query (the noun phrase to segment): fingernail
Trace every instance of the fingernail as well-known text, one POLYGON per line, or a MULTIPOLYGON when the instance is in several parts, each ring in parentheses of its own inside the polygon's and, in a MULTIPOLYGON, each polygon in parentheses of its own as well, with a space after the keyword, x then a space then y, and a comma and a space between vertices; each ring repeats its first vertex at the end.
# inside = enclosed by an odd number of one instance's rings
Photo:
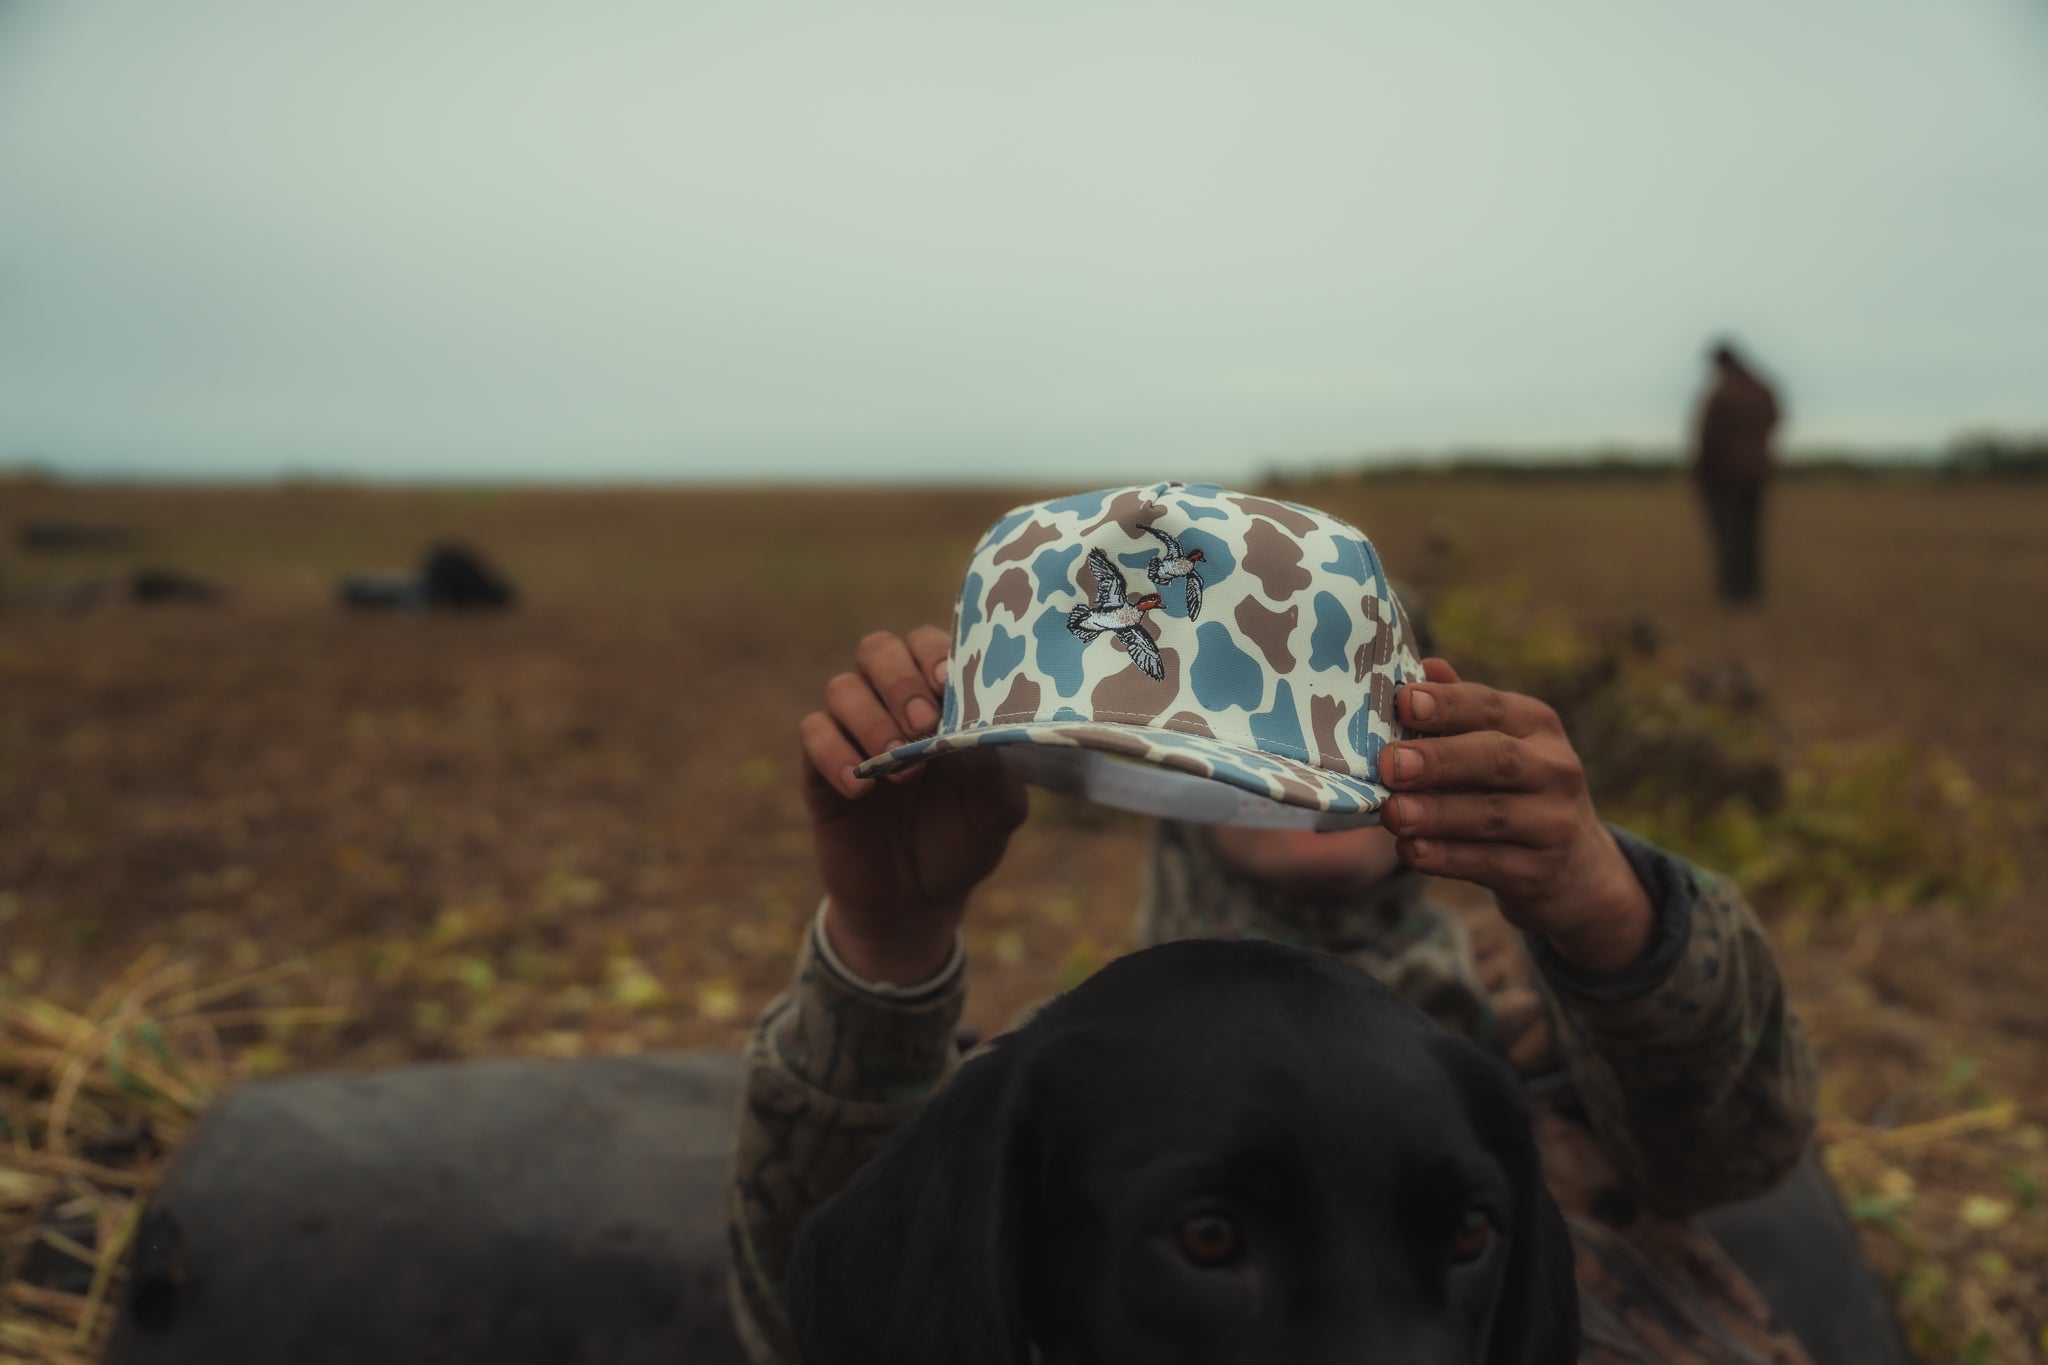
POLYGON ((939 713, 931 702, 922 697, 916 697, 911 700, 906 709, 908 718, 913 728, 921 733, 932 728, 938 723, 939 713))
POLYGON ((1410 841, 1410 853, 1412 858, 1419 861, 1428 860, 1433 854, 1433 846, 1428 840, 1416 839, 1410 841))
POLYGON ((1432 718, 1436 711, 1436 701, 1431 694, 1410 688, 1409 692, 1411 716, 1420 722, 1432 718))
POLYGON ((1413 802, 1406 798, 1396 796, 1389 802, 1389 812, 1393 825, 1404 826, 1410 823, 1414 817, 1413 802))
POLYGON ((850 796, 857 795, 864 781, 858 777, 855 766, 847 766, 842 769, 840 775, 840 784, 842 792, 850 796))
POLYGON ((1397 747, 1394 752, 1393 765, 1395 777, 1402 779, 1408 779, 1419 775, 1421 763, 1418 757, 1405 747, 1397 747))
POLYGON ((941 687, 945 685, 950 675, 949 661, 941 660, 936 667, 935 672, 936 679, 941 687))

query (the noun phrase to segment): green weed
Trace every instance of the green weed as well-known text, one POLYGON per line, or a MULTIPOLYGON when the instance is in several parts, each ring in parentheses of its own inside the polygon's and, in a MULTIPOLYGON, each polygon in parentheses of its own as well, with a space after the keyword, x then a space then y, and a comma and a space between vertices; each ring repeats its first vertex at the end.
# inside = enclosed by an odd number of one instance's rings
POLYGON ((1557 709, 1585 767, 1588 781, 1604 817, 1731 877, 1761 905, 1814 916, 1935 906, 1970 910, 1994 903, 2011 889, 2017 874, 2013 834, 2024 815, 2015 802, 1995 800, 1938 747, 1889 741, 1797 747, 1786 739, 1760 688, 1738 663, 1682 659, 1663 649, 1646 623, 1604 637, 1526 609, 1514 594, 1453 590, 1431 605, 1431 621, 1442 652, 1467 676, 1541 697, 1557 709))

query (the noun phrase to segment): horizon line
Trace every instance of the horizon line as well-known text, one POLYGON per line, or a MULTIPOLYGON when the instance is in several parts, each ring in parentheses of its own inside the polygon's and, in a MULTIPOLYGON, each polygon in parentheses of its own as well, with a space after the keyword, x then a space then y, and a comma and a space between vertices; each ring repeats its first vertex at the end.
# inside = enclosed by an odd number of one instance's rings
MULTIPOLYGON (((286 463, 264 470, 197 464, 169 470, 130 464, 70 464, 29 456, 0 461, 0 483, 43 482, 101 485, 240 486, 308 485, 422 488, 472 488, 480 486, 782 488, 991 488, 1036 486, 1041 481, 1003 477, 885 473, 853 478, 834 473, 757 474, 737 479, 719 471, 669 472, 617 468, 597 471, 490 469, 413 474, 286 463)), ((1350 474, 1425 472, 1462 466, 1594 469, 1603 466, 1638 466, 1645 470, 1684 468, 1689 458, 1683 446, 1605 442, 1591 445, 1516 446, 1484 443, 1430 448, 1395 449, 1340 456, 1251 456, 1246 462, 1254 480, 1339 477, 1350 474)), ((1868 445, 1833 443, 1788 446, 1778 453, 1784 467, 1811 465, 1886 468, 1939 465, 1954 459, 1959 448, 1975 443, 2029 446, 2048 443, 2048 428, 2036 433, 1981 431, 1963 432, 1940 444, 1868 445)))

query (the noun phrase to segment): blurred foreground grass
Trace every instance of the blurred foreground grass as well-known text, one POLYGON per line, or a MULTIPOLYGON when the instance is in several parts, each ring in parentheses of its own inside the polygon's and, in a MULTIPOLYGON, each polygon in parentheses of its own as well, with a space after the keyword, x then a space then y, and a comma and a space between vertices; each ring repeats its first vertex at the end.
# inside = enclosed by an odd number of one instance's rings
POLYGON ((292 1006, 247 1007, 245 998, 280 986, 304 971, 304 963, 281 964, 221 981, 200 983, 189 961, 172 961, 161 948, 145 954, 99 997, 77 1012, 17 990, 0 991, 0 1174, 0 1361, 77 1365, 97 1359, 119 1310, 123 1258, 131 1246, 146 1199, 168 1156, 200 1110, 239 1069, 228 1058, 235 1041, 282 1022, 331 1012, 292 1006))

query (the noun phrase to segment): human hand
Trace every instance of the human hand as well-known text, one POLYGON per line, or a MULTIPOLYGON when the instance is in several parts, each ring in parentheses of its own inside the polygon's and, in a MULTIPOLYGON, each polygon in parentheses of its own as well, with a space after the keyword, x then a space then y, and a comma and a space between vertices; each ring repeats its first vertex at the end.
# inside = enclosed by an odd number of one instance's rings
POLYGON ((1554 710, 1532 697, 1463 682, 1447 662, 1433 657, 1424 663, 1425 682, 1405 685, 1396 696, 1401 716, 1410 728, 1437 737, 1391 743, 1380 754, 1381 781, 1395 793, 1381 810, 1382 825, 1397 836, 1397 852, 1404 863, 1426 873, 1474 882, 1493 891, 1503 916, 1525 931, 1543 934, 1566 960, 1588 972, 1613 975, 1637 961, 1648 948, 1655 920, 1648 896, 1591 803, 1581 764, 1554 710))
POLYGON ((824 922, 834 950, 852 971, 869 980, 909 986, 932 978, 949 956, 967 896, 999 863, 1010 836, 1029 812, 1025 790, 992 749, 968 750, 878 781, 853 775, 860 761, 932 732, 939 722, 949 642, 945 632, 925 625, 903 637, 876 631, 859 642, 855 671, 835 675, 826 686, 824 711, 806 714, 799 726, 804 755, 803 788, 817 866, 828 895, 824 922))

